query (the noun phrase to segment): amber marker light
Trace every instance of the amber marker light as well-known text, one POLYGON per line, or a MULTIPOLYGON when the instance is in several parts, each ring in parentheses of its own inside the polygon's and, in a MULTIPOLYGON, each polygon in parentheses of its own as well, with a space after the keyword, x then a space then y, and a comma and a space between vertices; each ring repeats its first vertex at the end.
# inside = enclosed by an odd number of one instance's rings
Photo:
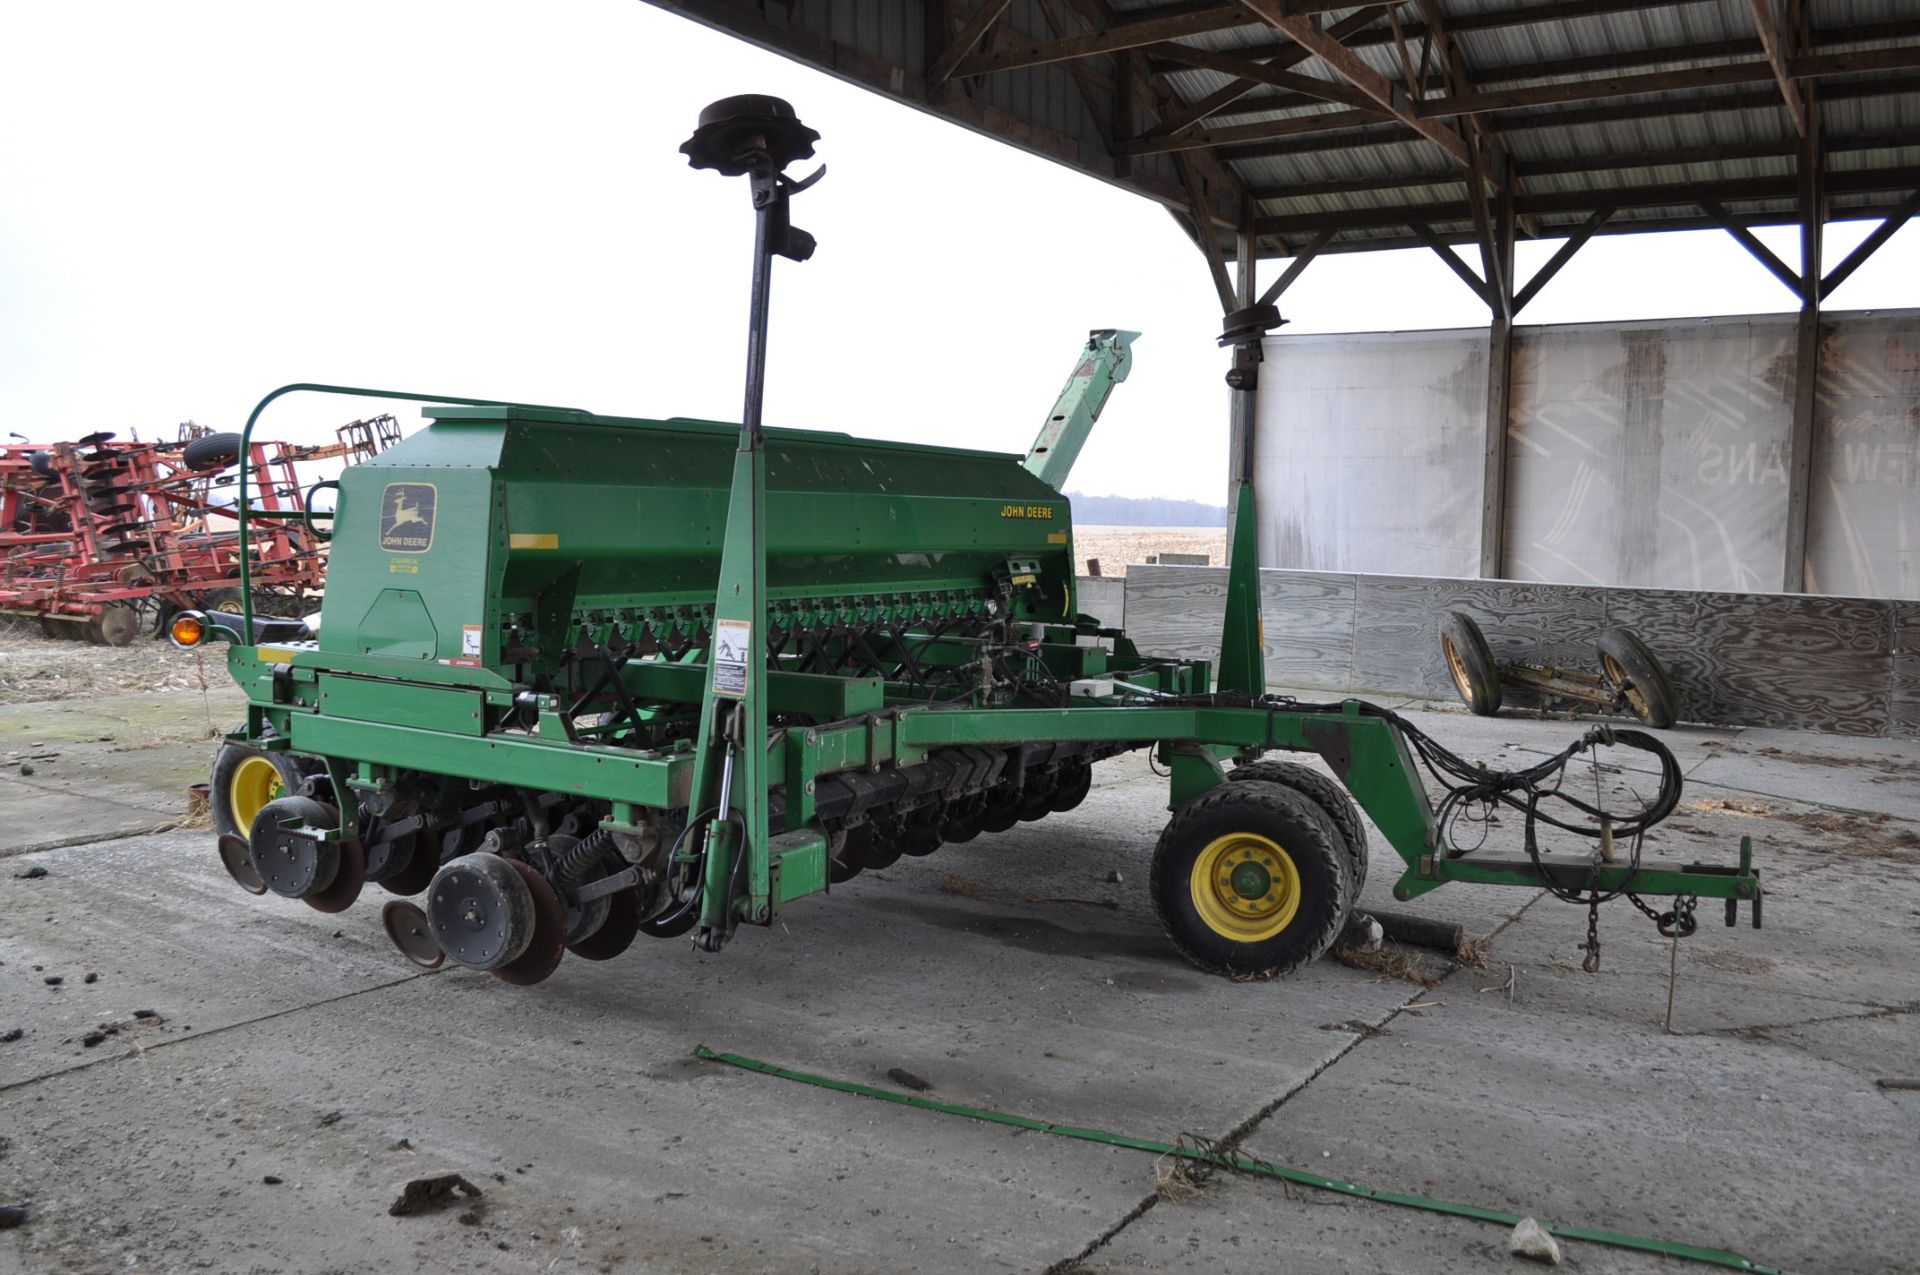
POLYGON ((198 612, 184 611, 174 617, 169 626, 169 639, 177 647, 184 649, 194 648, 202 644, 206 637, 206 628, 203 617, 198 612))

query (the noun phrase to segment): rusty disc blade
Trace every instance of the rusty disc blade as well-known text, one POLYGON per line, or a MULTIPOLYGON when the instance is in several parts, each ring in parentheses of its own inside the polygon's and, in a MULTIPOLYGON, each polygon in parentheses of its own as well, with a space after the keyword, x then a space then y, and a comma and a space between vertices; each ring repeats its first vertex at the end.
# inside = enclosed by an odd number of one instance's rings
POLYGON ((356 839, 339 842, 339 866, 333 881, 324 889, 303 899, 309 906, 323 913, 336 913, 344 911, 357 900, 365 883, 365 855, 361 843, 356 839))
POLYGON ((382 910, 382 924, 390 940, 403 957, 419 968, 429 970, 439 968, 446 960, 445 954, 432 934, 425 913, 413 903, 397 899, 388 902, 382 910))
POLYGON ((529 865, 518 860, 509 860, 525 881, 532 896, 536 928, 522 956, 490 972, 502 981, 521 987, 542 982, 554 972, 565 954, 565 910, 557 894, 543 876, 529 865))
POLYGON ((409 858, 404 867, 390 874, 379 882, 383 889, 395 895, 410 896, 419 894, 429 886, 439 866, 439 856, 435 851, 436 841, 420 833, 413 833, 408 838, 412 843, 409 858))
POLYGON ((606 920, 597 931, 567 948, 575 956, 594 961, 610 960, 626 951, 639 932, 639 907, 635 890, 624 890, 609 897, 609 910, 606 920))
POLYGON ((251 895, 264 895, 267 891, 267 886, 252 862, 247 838, 234 834, 225 834, 218 838, 218 853, 224 867, 233 880, 251 895))

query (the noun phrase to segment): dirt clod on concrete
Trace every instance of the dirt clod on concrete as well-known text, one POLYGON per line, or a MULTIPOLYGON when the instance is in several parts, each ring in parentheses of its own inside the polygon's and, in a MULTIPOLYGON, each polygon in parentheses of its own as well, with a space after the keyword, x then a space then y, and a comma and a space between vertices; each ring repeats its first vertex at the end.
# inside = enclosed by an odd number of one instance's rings
POLYGON ((27 1206, 23 1204, 0 1205, 0 1230, 6 1230, 16 1228, 24 1224, 27 1219, 27 1206))
POLYGON ((437 1210, 462 1197, 477 1199, 484 1193, 461 1174, 450 1173, 414 1179, 406 1183, 401 1193, 388 1208, 389 1215, 398 1217, 411 1216, 437 1210))

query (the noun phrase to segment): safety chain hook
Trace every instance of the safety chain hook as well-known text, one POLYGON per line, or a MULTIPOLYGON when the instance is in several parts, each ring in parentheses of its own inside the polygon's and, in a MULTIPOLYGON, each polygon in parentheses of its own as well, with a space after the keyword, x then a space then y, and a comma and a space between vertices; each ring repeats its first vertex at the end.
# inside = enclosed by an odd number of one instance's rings
POLYGON ((1586 943, 1582 946, 1586 953, 1582 963, 1583 971, 1590 974, 1599 972, 1601 945, 1598 933, 1599 901, 1590 901, 1586 943))

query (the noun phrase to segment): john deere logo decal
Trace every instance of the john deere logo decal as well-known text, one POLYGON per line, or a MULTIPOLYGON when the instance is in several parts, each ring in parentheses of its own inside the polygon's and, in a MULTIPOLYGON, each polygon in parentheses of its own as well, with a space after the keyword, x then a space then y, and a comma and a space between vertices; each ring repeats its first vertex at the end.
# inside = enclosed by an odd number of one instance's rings
POLYGON ((436 487, 423 483, 391 483, 384 488, 380 525, 380 547, 388 552, 423 553, 430 549, 433 539, 436 499, 436 487))

